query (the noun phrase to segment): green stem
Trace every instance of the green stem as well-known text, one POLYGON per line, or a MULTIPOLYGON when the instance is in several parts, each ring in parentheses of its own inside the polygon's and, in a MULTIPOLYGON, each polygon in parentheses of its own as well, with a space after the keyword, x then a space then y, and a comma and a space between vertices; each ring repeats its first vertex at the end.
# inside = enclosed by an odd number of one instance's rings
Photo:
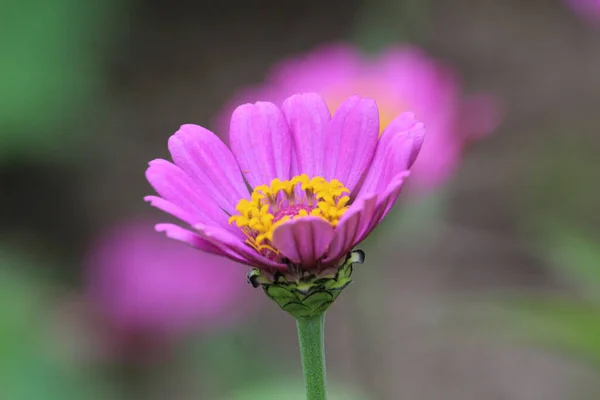
POLYGON ((306 317, 297 319, 297 327, 300 347, 302 366, 304 378, 307 400, 326 400, 326 378, 325 363, 324 340, 324 329, 325 313, 316 316, 306 317))

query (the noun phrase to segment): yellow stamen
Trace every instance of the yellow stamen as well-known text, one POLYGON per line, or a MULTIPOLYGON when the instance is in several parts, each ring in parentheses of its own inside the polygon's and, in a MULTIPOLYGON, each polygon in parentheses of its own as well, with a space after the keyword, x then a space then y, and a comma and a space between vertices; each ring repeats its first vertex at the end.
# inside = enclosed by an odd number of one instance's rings
POLYGON ((271 243, 274 231, 276 227, 289 220, 309 216, 321 217, 335 227, 344 213, 348 209, 349 191, 341 182, 335 179, 328 181, 321 177, 310 178, 305 174, 294 177, 290 180, 282 181, 276 178, 268 185, 260 185, 254 189, 249 200, 241 199, 235 208, 240 214, 229 217, 229 223, 238 226, 247 237, 246 242, 257 251, 274 254, 278 253, 271 243))

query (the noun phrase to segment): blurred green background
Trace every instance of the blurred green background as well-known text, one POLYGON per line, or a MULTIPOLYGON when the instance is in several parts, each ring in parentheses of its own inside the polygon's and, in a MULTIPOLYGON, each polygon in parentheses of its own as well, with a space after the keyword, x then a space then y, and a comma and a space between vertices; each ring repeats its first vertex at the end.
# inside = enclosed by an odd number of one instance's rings
POLYGON ((504 121, 492 136, 470 146, 457 173, 442 189, 416 202, 401 200, 381 228, 363 245, 368 261, 355 271, 355 281, 328 314, 326 341, 332 400, 339 399, 527 399, 597 398, 600 388, 600 156, 600 31, 579 18, 561 1, 374 0, 370 1, 232 2, 164 1, 5 1, 0 2, 0 383, 0 400, 72 399, 211 399, 238 400, 303 399, 294 321, 257 291, 248 315, 217 329, 194 329, 169 340, 154 340, 147 332, 124 340, 99 317, 87 295, 85 257, 97 235, 121 221, 140 217, 159 223, 165 219, 141 200, 152 191, 143 176, 148 160, 167 156, 167 138, 183 123, 211 124, 215 115, 238 88, 261 81, 274 62, 332 41, 351 41, 372 52, 388 44, 410 41, 455 68, 468 92, 484 91, 496 95, 504 105, 504 121))

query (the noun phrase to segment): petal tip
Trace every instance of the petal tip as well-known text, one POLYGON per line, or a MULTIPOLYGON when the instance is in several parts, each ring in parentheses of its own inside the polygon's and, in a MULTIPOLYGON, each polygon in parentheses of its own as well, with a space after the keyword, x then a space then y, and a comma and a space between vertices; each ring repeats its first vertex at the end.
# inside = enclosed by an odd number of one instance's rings
POLYGON ((167 160, 156 158, 158 159, 154 159, 148 162, 148 169, 151 167, 157 166, 166 162, 168 163, 168 161, 167 160))
POLYGON ((157 224, 155 224, 154 229, 157 232, 167 232, 169 224, 161 223, 157 224))
POLYGON ((315 92, 300 92, 302 93, 297 93, 290 96, 286 98, 283 102, 284 103, 285 103, 299 99, 303 99, 303 100, 307 99, 314 100, 322 100, 324 101, 322 96, 319 93, 315 92))

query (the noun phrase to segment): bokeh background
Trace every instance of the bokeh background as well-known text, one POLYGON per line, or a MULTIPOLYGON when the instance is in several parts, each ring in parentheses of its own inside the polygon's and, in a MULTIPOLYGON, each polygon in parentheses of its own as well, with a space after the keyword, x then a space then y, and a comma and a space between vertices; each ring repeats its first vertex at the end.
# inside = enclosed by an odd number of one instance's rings
POLYGON ((294 320, 245 283, 246 268, 204 258, 152 231, 152 224, 166 219, 142 201, 152 191, 143 174, 150 159, 168 157, 167 138, 184 122, 216 127, 215 119, 241 88, 262 83, 274 63, 309 52, 321 44, 347 42, 373 53, 393 44, 411 43, 454 70, 464 92, 494 95, 501 111, 501 122, 491 135, 469 145, 453 175, 429 193, 401 199, 384 224, 363 245, 368 261, 355 270, 355 281, 328 313, 326 341, 331 392, 340 399, 586 399, 600 395, 600 220, 598 210, 600 190, 600 35, 598 6, 574 7, 575 1, 462 0, 280 1, 96 1, 56 0, 52 2, 4 0, 0 5, 0 314, 0 398, 5 400, 70 399, 218 399, 237 400, 302 399, 302 383, 294 320))

